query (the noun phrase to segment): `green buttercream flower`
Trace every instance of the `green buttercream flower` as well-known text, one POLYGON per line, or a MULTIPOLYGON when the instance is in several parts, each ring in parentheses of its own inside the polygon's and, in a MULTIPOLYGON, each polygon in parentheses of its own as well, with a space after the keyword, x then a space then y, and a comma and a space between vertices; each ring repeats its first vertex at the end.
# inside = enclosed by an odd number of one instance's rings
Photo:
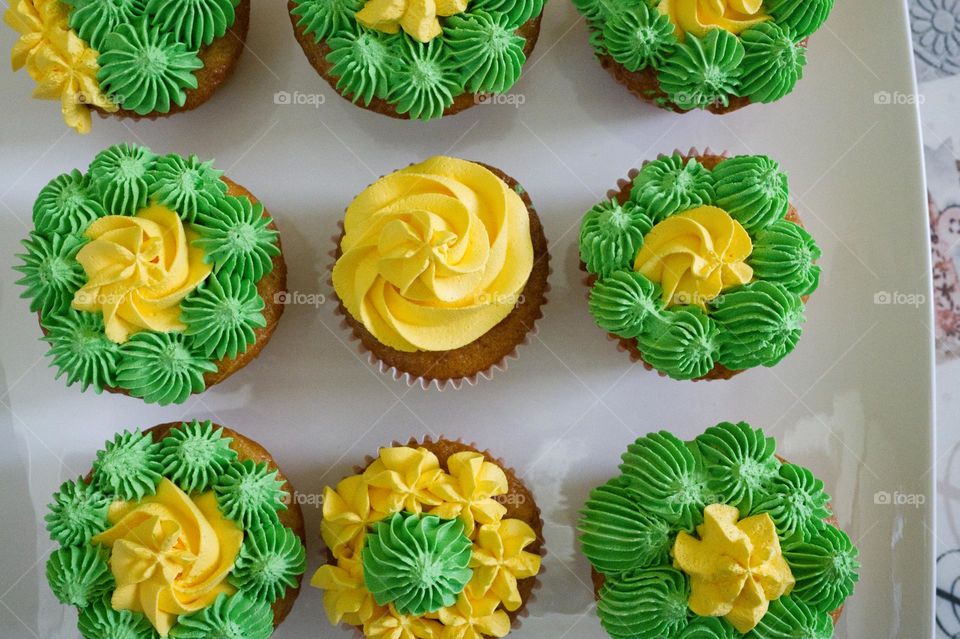
POLYGON ((84 40, 88 42, 93 49, 101 51, 107 35, 123 24, 131 22, 144 14, 146 0, 69 0, 68 4, 72 5, 69 16, 69 26, 84 40))
POLYGON ((48 506, 49 512, 44 518, 52 539, 64 546, 69 546, 85 544, 95 535, 107 528, 107 513, 111 500, 91 485, 87 484, 81 477, 75 481, 71 480, 63 483, 58 492, 53 495, 53 502, 48 506))
POLYGON ((459 62, 460 83, 469 93, 503 93, 516 83, 526 58, 524 53, 525 39, 515 33, 506 14, 490 14, 483 11, 472 10, 467 14, 449 17, 445 22, 444 37, 452 58, 459 62))
POLYGON ((201 237, 194 241, 194 245, 204 250, 204 261, 213 264, 217 274, 235 274, 242 279, 257 282, 273 270, 272 258, 280 254, 279 233, 270 227, 273 221, 270 217, 265 215, 262 204, 253 204, 248 197, 224 196, 208 211, 197 215, 197 223, 194 227, 201 237))
POLYGON ((766 156, 748 155, 725 159, 716 166, 712 172, 716 194, 715 205, 727 212, 751 234, 756 233, 784 217, 789 209, 789 188, 787 176, 780 169, 779 164, 766 156))
POLYGON ((773 520, 780 538, 789 538, 795 533, 800 533, 805 538, 810 538, 825 526, 824 520, 830 516, 830 511, 827 506, 831 498, 823 491, 823 482, 815 477, 809 469, 790 464, 782 464, 779 469, 779 473, 770 480, 767 497, 754 500, 752 514, 767 513, 773 520))
POLYGON ((266 602, 250 599, 241 592, 230 596, 221 593, 212 604, 193 614, 180 616, 177 623, 170 631, 170 639, 268 639, 273 633, 273 612, 266 602))
POLYGON ((634 180, 630 197, 651 219, 654 224, 671 215, 712 203, 715 197, 713 175, 694 158, 685 159, 678 154, 667 157, 663 157, 646 164, 634 180))
POLYGON ((847 535, 832 525, 826 525, 807 541, 798 535, 787 541, 783 546, 784 555, 796 579, 796 584, 791 595, 793 599, 803 602, 819 611, 832 611, 840 607, 846 598, 852 594, 859 579, 858 571, 859 567, 858 552, 847 535))
POLYGON ((735 630, 731 624, 722 618, 718 617, 695 617, 690 620, 690 624, 677 635, 676 639, 739 639, 743 636, 735 630))
POLYGON ((107 214, 97 197, 88 176, 75 169, 69 173, 62 174, 50 182, 41 190, 33 208, 33 220, 37 233, 42 235, 59 234, 81 234, 91 222, 107 214))
POLYGON ((215 483, 214 488, 220 508, 224 516, 239 523, 247 530, 278 524, 278 511, 286 509, 285 500, 289 494, 283 489, 284 483, 278 476, 278 471, 273 469, 265 462, 257 463, 249 459, 242 462, 233 461, 215 483))
POLYGON ((105 93, 110 94, 122 107, 140 115, 169 112, 172 105, 183 106, 186 100, 186 89, 196 89, 199 83, 193 72, 203 67, 203 62, 199 59, 195 50, 190 50, 182 43, 177 41, 172 33, 161 30, 160 25, 154 25, 144 16, 132 22, 123 24, 108 34, 100 51, 97 79, 105 93))
POLYGON ((827 18, 834 5, 834 0, 765 0, 764 5, 774 19, 777 24, 787 26, 795 32, 798 40, 807 37, 820 28, 827 18))
POLYGON ((821 250, 815 241, 799 224, 786 220, 778 220, 755 235, 753 243, 753 249, 747 263, 753 268, 755 278, 779 283, 789 291, 801 296, 809 295, 818 288, 821 269, 814 262, 821 257, 821 250))
POLYGON ((235 21, 235 7, 240 0, 147 0, 146 12, 151 16, 153 24, 160 25, 161 29, 174 35, 177 41, 184 44, 188 49, 196 50, 211 43, 214 39, 224 36, 227 30, 235 21))
POLYGON ((216 365, 191 348, 185 335, 181 333, 163 333, 141 332, 135 334, 121 348, 121 361, 118 367, 117 380, 119 387, 149 403, 164 405, 185 402, 190 394, 202 392, 205 388, 204 374, 217 372, 216 365))
POLYGON ((716 322, 697 307, 672 307, 671 314, 665 317, 665 324, 660 331, 652 333, 643 333, 638 336, 638 347, 645 362, 675 379, 694 379, 702 377, 712 370, 717 357, 721 350, 723 336, 716 322))
POLYGON ((785 289, 781 284, 765 281, 756 281, 722 295, 712 302, 712 317, 721 328, 719 339, 719 362, 731 370, 740 370, 760 365, 769 366, 775 365, 794 349, 800 338, 804 320, 802 300, 799 296, 785 289))
POLYGON ((419 616, 453 605, 474 573, 469 567, 472 545, 464 530, 464 524, 460 519, 442 520, 437 516, 396 513, 386 520, 376 523, 365 539, 365 545, 361 551, 364 581, 379 606, 392 604, 399 614, 419 616))
POLYGON ((184 334, 192 337, 194 346, 208 358, 219 360, 225 357, 234 358, 247 351, 248 347, 256 342, 255 329, 266 327, 267 323, 262 311, 266 306, 253 283, 234 274, 210 277, 181 303, 181 321, 188 326, 184 334))
POLYGON ((398 113, 407 115, 412 119, 432 120, 442 116, 445 109, 453 103, 454 97, 464 92, 462 85, 458 80, 458 72, 451 62, 443 46, 441 39, 435 39, 426 44, 418 43, 406 34, 399 34, 402 44, 394 50, 397 60, 391 72, 388 101, 395 106, 398 113))
POLYGON ((642 569, 606 578, 601 588, 597 611, 601 624, 613 639, 661 639, 675 636, 688 625, 687 601, 689 597, 690 587, 685 575, 677 569, 665 567, 642 569))
POLYGON ((619 477, 591 491, 590 496, 582 512, 579 529, 583 552, 597 570, 605 574, 618 574, 637 568, 641 568, 668 563, 673 539, 671 527, 667 522, 645 511, 634 494, 626 488, 626 481, 619 477))
POLYGON ((642 275, 631 271, 621 270, 597 281, 591 289, 589 303, 589 309, 597 324, 606 331, 625 338, 635 338, 645 333, 652 335, 657 334, 665 328, 664 321, 662 296, 660 286, 652 282, 642 275))
POLYGON ((620 269, 631 268, 645 236, 652 227, 652 222, 642 208, 631 200, 621 204, 613 199, 602 201, 585 214, 580 230, 580 257, 589 272, 602 276, 606 276, 620 269))
POLYGON ((668 95, 669 99, 681 109, 705 108, 711 105, 729 105, 730 94, 736 94, 739 78, 742 72, 741 63, 745 55, 744 48, 737 36, 723 29, 711 29, 702 39, 688 33, 684 42, 677 44, 671 55, 666 58, 658 74, 661 89, 668 95))
POLYGON ((90 179, 100 195, 107 213, 111 215, 133 215, 140 209, 146 206, 151 185, 155 177, 153 172, 156 156, 146 147, 123 143, 110 147, 97 154, 89 168, 90 179))
POLYGON ((158 635, 146 616, 141 613, 124 610, 114 610, 110 602, 110 597, 106 596, 82 609, 79 614, 78 625, 81 635, 86 639, 160 639, 158 635))
POLYGON ((305 549, 300 539, 292 530, 281 525, 274 525, 247 532, 229 579, 230 583, 250 598, 271 603, 283 597, 288 588, 297 588, 298 578, 306 569, 305 549))
POLYGON ((52 592, 61 603, 73 605, 83 609, 114 589, 114 579, 109 567, 106 554, 102 549, 86 544, 79 546, 63 547, 52 553, 46 564, 46 576, 52 592))
POLYGON ((580 13, 584 15, 591 27, 591 31, 602 38, 603 24, 629 9, 631 5, 627 3, 617 0, 573 0, 573 3, 580 13))
POLYGON ((692 448, 669 432, 661 431, 636 440, 623 455, 620 467, 627 489, 641 498, 647 510, 658 517, 687 531, 693 531, 702 521, 702 510, 710 502, 707 486, 707 478, 699 459, 692 448))
POLYGON ((765 21, 741 33, 741 41, 744 47, 745 54, 742 65, 743 70, 739 93, 754 102, 768 103, 779 99, 791 92, 802 75, 803 69, 806 63, 805 48, 797 43, 789 29, 770 21, 765 21))
POLYGON ((184 221, 191 223, 195 221, 198 212, 210 210, 220 198, 226 195, 228 186, 220 179, 224 172, 213 168, 213 161, 202 162, 194 155, 184 158, 175 154, 170 154, 157 159, 153 171, 153 183, 150 189, 150 197, 179 214, 184 221))
POLYGON ((468 7, 468 13, 482 11, 492 15, 504 15, 507 19, 506 26, 512 30, 515 30, 532 18, 541 15, 543 8, 544 0, 471 0, 468 7))
POLYGON ((126 431, 116 435, 112 441, 107 442, 104 448, 97 452, 93 467, 93 479, 100 491, 122 500, 135 501, 154 494, 162 475, 162 467, 159 443, 154 443, 151 435, 137 430, 133 432, 126 431))
POLYGON ((673 49, 677 42, 673 25, 668 16, 662 14, 655 8, 641 2, 606 21, 603 27, 603 39, 607 50, 612 57, 629 71, 634 72, 651 65, 660 66, 673 49))
POLYGON ((312 34, 318 43, 333 36, 341 36, 353 31, 356 24, 354 14, 364 7, 365 0, 294 0, 295 8, 290 12, 299 18, 297 25, 303 27, 305 34, 312 34))
POLYGON ((237 454, 230 446, 232 439, 224 436, 222 428, 215 428, 211 421, 200 422, 195 420, 191 423, 184 423, 170 430, 168 435, 160 442, 160 456, 162 467, 162 474, 178 485, 185 492, 203 492, 209 490, 216 479, 225 472, 229 465, 237 459, 237 454))
POLYGON ((68 387, 78 382, 84 392, 92 385, 96 393, 101 393, 105 387, 112 387, 116 385, 116 374, 120 352, 120 346, 107 338, 104 331, 103 316, 98 313, 85 313, 68 309, 59 314, 47 316, 42 323, 46 333, 42 339, 50 345, 47 355, 52 357, 52 364, 58 368, 57 379, 65 375, 68 387))
POLYGON ((757 499, 768 492, 772 481, 777 475, 780 464, 774 455, 775 445, 773 438, 766 437, 762 430, 753 428, 745 422, 734 423, 724 422, 708 429, 695 440, 708 471, 708 487, 721 503, 739 507, 741 514, 750 512, 757 499))
POLYGON ((337 78, 336 90, 350 97, 354 103, 362 101, 364 105, 369 105, 374 97, 383 99, 387 97, 392 46, 390 38, 386 34, 358 25, 357 31, 343 30, 328 39, 327 44, 331 50, 325 59, 332 64, 330 73, 337 78))
POLYGON ((771 602, 766 613, 751 632, 749 636, 759 639, 793 639, 800 636, 806 639, 831 639, 834 635, 834 625, 828 612, 816 610, 798 600, 791 595, 785 595, 771 602))
POLYGON ((65 311, 69 307, 75 293, 87 281, 82 267, 76 260, 76 255, 86 240, 73 235, 57 235, 44 236, 32 231, 28 238, 20 241, 27 253, 16 255, 23 263, 12 268, 23 275, 15 284, 26 287, 20 298, 30 299, 30 311, 39 313, 42 318, 65 311))

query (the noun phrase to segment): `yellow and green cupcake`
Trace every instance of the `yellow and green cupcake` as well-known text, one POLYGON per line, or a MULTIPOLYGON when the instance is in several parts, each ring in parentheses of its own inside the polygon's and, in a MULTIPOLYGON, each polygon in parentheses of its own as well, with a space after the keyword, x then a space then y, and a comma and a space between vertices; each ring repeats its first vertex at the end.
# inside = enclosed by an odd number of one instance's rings
POLYGON ((297 596, 305 565, 303 517, 299 507, 291 498, 293 489, 268 452, 256 442, 208 421, 161 425, 145 431, 119 433, 98 452, 89 476, 65 482, 54 496, 45 520, 52 539, 61 546, 47 559, 46 574, 51 591, 61 603, 77 607, 79 632, 86 639, 101 639, 105 637, 198 639, 227 635, 239 639, 267 639, 290 610, 297 596))
POLYGON ((858 580, 858 551, 838 525, 822 482, 809 470, 776 457, 774 440, 748 424, 724 422, 712 427, 692 441, 685 442, 666 431, 649 434, 630 445, 622 457, 619 475, 592 491, 583 509, 579 529, 583 552, 592 564, 598 617, 612 639, 780 639, 787 637, 830 639, 843 605, 858 580))

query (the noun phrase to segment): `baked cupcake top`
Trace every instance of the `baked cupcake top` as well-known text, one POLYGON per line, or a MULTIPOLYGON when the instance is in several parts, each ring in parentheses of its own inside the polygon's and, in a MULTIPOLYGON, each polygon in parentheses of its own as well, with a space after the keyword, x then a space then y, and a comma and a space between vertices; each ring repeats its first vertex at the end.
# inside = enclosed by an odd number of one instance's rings
POLYGON ((186 90, 199 87, 195 72, 205 66, 199 52, 225 34, 235 23, 238 0, 12 0, 4 16, 5 22, 21 35, 10 54, 14 71, 25 67, 38 86, 33 97, 60 101, 65 122, 80 133, 88 133, 91 127, 91 106, 108 113, 123 109, 140 115, 165 114, 175 105, 183 106, 187 97, 186 90))
POLYGON ((620 475, 592 491, 583 511, 579 528, 583 551, 600 577, 598 612, 603 627, 615 639, 734 639, 745 635, 753 639, 781 639, 786 636, 830 639, 833 635, 832 613, 837 613, 858 580, 858 553, 847 535, 834 525, 823 483, 805 468, 777 459, 774 440, 748 424, 723 422, 686 443, 664 430, 636 440, 622 457, 620 475))
POLYGON ((805 40, 825 22, 835 0, 645 0, 638 2, 619 0, 573 0, 588 22, 591 43, 600 58, 609 57, 630 72, 649 70, 656 75, 660 91, 651 91, 647 97, 661 105, 686 110, 729 104, 731 97, 744 97, 753 102, 772 102, 790 93, 801 76, 805 62, 805 40))
POLYGON ((595 278, 590 295, 589 309, 600 328, 636 344, 646 364, 675 379, 703 378, 718 364, 734 372, 760 365, 773 366, 794 349, 802 332, 804 298, 818 287, 820 248, 791 212, 787 178, 777 163, 763 155, 713 159, 710 170, 697 158, 673 154, 646 164, 634 178, 628 195, 602 201, 584 215, 580 235, 580 258, 585 267, 595 278))
POLYGON ((501 322, 515 307, 533 268, 533 253, 528 210, 519 195, 490 170, 479 164, 449 157, 435 157, 383 177, 361 193, 347 208, 332 285, 346 310, 381 343, 399 351, 448 351, 469 344, 501 322))
POLYGON ((401 0, 393 3, 381 0, 291 0, 292 14, 300 28, 317 43, 329 48, 326 58, 338 92, 369 107, 374 98, 384 100, 400 114, 412 119, 429 120, 441 117, 459 95, 466 93, 481 94, 506 92, 518 81, 525 59, 526 38, 517 31, 526 23, 539 17, 543 7, 543 0, 401 0))
POLYGON ((248 639, 267 639, 274 630, 273 604, 298 588, 299 578, 305 570, 305 549, 297 533, 282 523, 279 515, 289 498, 277 470, 265 462, 239 459, 223 429, 208 422, 192 422, 173 427, 159 442, 148 432, 122 432, 97 453, 90 476, 66 482, 54 496, 45 519, 52 539, 61 545, 47 561, 46 574, 51 590, 60 602, 78 607, 80 633, 87 639, 108 637, 204 639, 220 635, 248 639))
POLYGON ((256 341, 256 330, 266 325, 257 283, 274 269, 273 257, 280 255, 278 232, 260 204, 245 196, 228 195, 228 185, 210 162, 174 154, 158 156, 145 147, 123 144, 108 148, 96 156, 85 174, 77 169, 57 177, 42 189, 33 207, 34 229, 22 243, 25 250, 16 269, 31 311, 38 313, 53 364, 70 385, 78 382, 83 390, 119 389, 153 404, 183 403, 190 394, 205 390, 204 374, 217 372, 217 362, 245 353, 256 341))
POLYGON ((511 615, 525 605, 517 581, 535 577, 540 571, 541 555, 530 551, 537 542, 537 532, 524 520, 505 517, 508 510, 499 499, 508 494, 509 484, 505 470, 478 451, 466 450, 450 455, 442 466, 437 456, 425 447, 384 447, 362 473, 345 478, 335 488, 325 487, 321 532, 332 560, 316 572, 311 584, 324 590, 323 600, 330 622, 357 626, 369 638, 398 637, 405 639, 455 639, 505 636, 511 629, 511 615))

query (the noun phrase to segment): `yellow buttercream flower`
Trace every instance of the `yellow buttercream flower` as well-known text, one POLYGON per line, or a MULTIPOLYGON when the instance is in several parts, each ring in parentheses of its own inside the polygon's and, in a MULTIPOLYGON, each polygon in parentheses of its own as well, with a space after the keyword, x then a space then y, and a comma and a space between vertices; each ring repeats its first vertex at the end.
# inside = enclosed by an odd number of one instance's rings
POLYGON ((442 628, 436 621, 426 618, 399 614, 391 604, 388 608, 382 609, 382 614, 373 618, 362 626, 366 639, 439 639, 442 635, 442 628))
POLYGON ((203 251, 191 245, 197 234, 185 227, 176 213, 161 205, 153 205, 139 211, 135 216, 107 216, 94 221, 83 234, 91 240, 77 253, 77 260, 84 269, 89 281, 75 295, 72 305, 77 311, 102 312, 107 336, 113 342, 123 343, 134 333, 144 330, 164 332, 185 330, 185 326, 180 320, 180 302, 211 274, 212 267, 203 261, 203 251))
POLYGON ((451 16, 464 12, 468 4, 467 0, 368 0, 362 9, 355 14, 356 19, 362 24, 370 28, 387 33, 394 34, 399 32, 400 28, 416 40, 425 43, 440 35, 442 30, 437 16, 451 16))
POLYGON ((470 594, 469 590, 465 590, 459 597, 454 606, 443 608, 438 611, 438 616, 444 627, 441 639, 482 639, 486 637, 504 637, 509 633, 511 624, 508 614, 503 610, 499 608, 499 600, 493 597, 475 597, 470 594))
POLYGON ((25 66, 37 85, 32 97, 43 99, 60 100, 62 113, 66 123, 80 133, 88 133, 91 128, 90 104, 113 113, 119 108, 102 93, 96 78, 99 53, 90 47, 67 26, 67 7, 59 0, 21 0, 7 9, 4 18, 8 25, 17 30, 21 35, 10 54, 14 71, 25 66))
POLYGON ((368 483, 370 504, 372 509, 385 515, 403 511, 420 514, 426 506, 437 506, 441 500, 430 490, 439 480, 443 473, 436 455, 424 448, 390 447, 381 449, 379 456, 364 472, 363 476, 368 483))
POLYGON ((449 456, 447 463, 447 474, 432 488, 432 492, 444 501, 429 512, 445 519, 452 519, 458 517, 464 522, 466 534, 473 539, 476 524, 492 524, 500 521, 506 512, 506 508, 492 497, 507 494, 509 487, 507 477, 502 469, 494 463, 486 461, 482 454, 470 450, 449 456))
POLYGON ((667 16, 675 26, 678 39, 683 40, 686 33, 690 33, 698 37, 703 37, 710 29, 719 28, 737 34, 759 23, 769 19, 769 15, 763 10, 763 0, 662 0, 658 6, 660 13, 667 16))
POLYGON ((739 514, 737 508, 721 504, 706 506, 703 524, 697 528, 699 539, 680 531, 672 550, 674 565, 690 576, 691 592, 688 604, 692 612, 700 616, 722 616, 741 633, 746 633, 755 627, 766 613, 770 602, 792 591, 795 580, 789 567, 783 556, 774 523, 768 514, 757 515, 738 521, 739 514))
POLYGON ((536 541, 536 534, 529 525, 519 519, 504 519, 499 524, 485 525, 480 527, 469 566, 475 571, 468 586, 475 595, 482 597, 491 595, 501 601, 508 611, 516 610, 523 604, 517 585, 517 580, 535 576, 540 571, 541 559, 538 555, 525 551, 525 548, 536 541))
POLYGON ((115 502, 107 513, 111 528, 93 537, 91 542, 111 547, 110 565, 116 584, 111 603, 114 609, 142 612, 162 636, 166 636, 180 614, 188 614, 211 605, 220 593, 231 595, 236 591, 225 579, 233 567, 243 540, 243 531, 233 522, 224 518, 219 510, 215 494, 211 490, 193 499, 165 477, 158 485, 156 493, 137 502, 115 502))
POLYGON ((323 601, 327 616, 333 625, 344 623, 356 626, 365 625, 372 617, 384 614, 385 610, 377 606, 372 595, 365 585, 363 577, 361 561, 357 559, 340 559, 337 564, 327 564, 318 569, 310 581, 312 586, 323 590, 323 601))
POLYGON ((371 509, 368 482, 362 475, 353 475, 342 480, 334 490, 329 487, 324 488, 323 509, 323 518, 321 524, 321 534, 324 541, 336 558, 354 558, 362 545, 368 527, 386 515, 371 509))
POLYGON ((724 210, 711 206, 703 206, 667 218, 655 225, 645 237, 634 264, 634 270, 650 280, 661 284, 663 301, 669 305, 680 304, 704 307, 724 290, 750 282, 754 271, 745 261, 752 252, 752 242, 745 229, 724 210))

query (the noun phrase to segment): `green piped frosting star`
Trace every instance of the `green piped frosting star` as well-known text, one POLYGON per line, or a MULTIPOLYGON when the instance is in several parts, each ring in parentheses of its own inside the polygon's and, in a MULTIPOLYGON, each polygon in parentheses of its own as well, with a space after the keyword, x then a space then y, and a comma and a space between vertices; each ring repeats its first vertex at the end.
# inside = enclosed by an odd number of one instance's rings
POLYGON ((150 188, 155 178, 154 171, 156 156, 146 147, 124 143, 110 147, 97 154, 90 166, 88 173, 93 184, 99 194, 108 215, 133 215, 140 209, 146 206, 150 188))
POLYGON ((278 512, 287 508, 285 502, 288 496, 283 487, 284 483, 278 476, 278 470, 272 470, 266 462, 257 463, 252 460, 232 462, 225 472, 218 478, 214 488, 220 508, 224 516, 242 524, 244 528, 249 529, 278 524, 278 512))
POLYGON ((66 376, 67 387, 79 382, 82 392, 92 386, 96 393, 101 393, 105 387, 116 387, 116 374, 120 353, 120 346, 106 337, 102 314, 79 312, 69 309, 57 315, 49 315, 42 323, 46 333, 42 339, 50 345, 47 355, 52 358, 52 363, 58 370, 56 377, 66 376))
POLYGON ((253 283, 234 274, 210 277, 181 303, 181 320, 187 327, 185 334, 192 337, 194 346, 209 358, 219 360, 225 357, 234 358, 243 353, 256 342, 255 329, 267 327, 267 323, 263 313, 265 304, 253 283))
POLYGON ((161 333, 141 332, 132 336, 121 348, 122 359, 118 367, 117 380, 119 387, 149 403, 156 403, 162 406, 186 401, 190 394, 202 392, 206 387, 203 374, 217 372, 217 366, 207 358, 191 348, 188 337, 181 333, 161 333))
POLYGON ((333 36, 342 36, 354 30, 357 24, 353 15, 363 7, 366 0, 294 0, 295 8, 290 12, 299 18, 297 25, 303 27, 305 33, 313 36, 318 43, 333 36))
POLYGON ((79 630, 84 639, 160 639, 156 631, 150 623, 146 616, 141 613, 124 610, 114 610, 110 602, 109 595, 92 603, 80 611, 78 621, 79 630))
POLYGON ((607 52, 629 71, 634 72, 655 64, 661 64, 673 51, 677 41, 674 31, 674 26, 668 17, 662 14, 655 8, 641 2, 620 13, 605 22, 602 33, 607 52))
POLYGON ((765 0, 766 7, 777 23, 791 28, 796 34, 798 40, 807 37, 820 28, 827 18, 834 5, 835 0, 765 0))
POLYGON ((251 599, 241 592, 230 596, 221 593, 212 604, 195 613, 180 616, 176 625, 172 628, 169 636, 173 639, 268 639, 273 633, 273 613, 268 603, 251 599))
POLYGON ((674 214, 711 203, 715 198, 714 175, 709 171, 695 158, 684 158, 678 154, 659 158, 644 165, 634 180, 630 198, 654 224, 674 214))
POLYGON ((229 578, 230 583, 255 600, 271 603, 284 596, 288 589, 296 588, 299 576, 303 574, 306 568, 305 549, 300 539, 291 529, 278 525, 271 525, 248 532, 229 578))
POLYGON ((154 494, 162 475, 162 467, 159 444, 154 442, 151 435, 136 430, 132 432, 126 431, 116 435, 113 440, 106 443, 105 448, 97 452, 96 459, 93 463, 93 476, 99 490, 118 499, 134 501, 154 494))
POLYGON ((33 208, 33 220, 37 233, 42 235, 59 234, 81 234, 91 222, 107 214, 104 209, 91 184, 89 177, 75 169, 57 177, 41 190, 33 208))
POLYGON ((743 63, 743 72, 739 94, 748 97, 754 102, 768 103, 778 100, 791 92, 802 75, 806 63, 805 48, 796 42, 790 29, 771 22, 763 22, 745 31, 741 36, 745 52, 743 63))
POLYGON ((198 212, 208 212, 227 192, 227 184, 220 179, 224 172, 213 168, 213 161, 202 162, 194 155, 190 155, 188 159, 173 153, 157 159, 154 166, 154 180, 150 188, 150 198, 178 213, 185 222, 191 223, 195 221, 198 212))
POLYGON ((217 273, 227 275, 235 274, 242 278, 256 282, 273 270, 272 258, 280 254, 278 231, 268 227, 273 220, 265 215, 262 204, 254 204, 246 197, 224 196, 207 212, 199 213, 194 229, 202 236, 194 241, 194 245, 204 250, 204 261, 213 264, 217 273))
POLYGON ((759 429, 754 429, 746 422, 732 423, 725 422, 708 429, 696 439, 704 464, 708 469, 708 489, 722 503, 738 507, 742 513, 750 512, 754 504, 760 500, 758 496, 770 490, 771 484, 778 474, 779 462, 774 458, 775 444, 773 438, 768 437, 759 429))
POLYGON ((107 513, 111 500, 93 486, 80 478, 62 483, 58 492, 54 494, 52 503, 48 505, 49 512, 44 518, 47 529, 52 539, 64 546, 82 545, 88 542, 90 538, 106 529, 107 525, 107 513))
POLYGON ((392 49, 391 40, 386 34, 358 25, 356 30, 344 30, 329 38, 327 43, 331 50, 326 59, 332 64, 330 73, 337 78, 336 89, 348 97, 355 103, 360 102, 368 106, 374 98, 387 98, 392 49))
POLYGON ((712 370, 720 354, 721 344, 721 332, 717 326, 717 322, 697 307, 674 307, 655 332, 644 332, 639 335, 637 342, 643 358, 650 365, 676 379, 684 380, 701 378, 712 370))
POLYGON ((468 14, 453 16, 447 19, 446 44, 449 48, 451 56, 460 62, 460 82, 467 91, 474 93, 502 93, 514 85, 519 78, 522 66, 527 58, 524 53, 525 39, 514 32, 506 14, 492 15, 482 11, 473 10, 468 14))
POLYGON ((636 338, 645 333, 656 334, 662 332, 666 327, 663 311, 662 292, 660 286, 652 282, 639 273, 620 269, 595 283, 590 293, 589 304, 590 311, 598 325, 608 332, 627 339, 636 338))
POLYGON ((68 309, 75 293, 85 283, 86 279, 82 266, 76 260, 76 255, 86 240, 73 235, 62 235, 54 234, 46 236, 31 231, 30 237, 20 242, 27 252, 16 256, 23 262, 12 268, 23 276, 15 283, 25 288, 20 297, 30 300, 29 310, 40 314, 42 319, 54 314, 61 313, 68 309))
POLYGON ((443 49, 442 41, 435 39, 424 45, 403 34, 401 44, 393 51, 397 58, 390 77, 390 91, 388 95, 389 102, 395 105, 397 112, 410 118, 426 120, 440 118, 448 107, 452 105, 455 97, 464 91, 456 69, 443 49))
POLYGON ((213 484, 237 458, 237 454, 230 446, 232 438, 224 436, 223 429, 215 426, 210 420, 202 422, 195 420, 190 423, 184 423, 170 430, 169 434, 160 442, 159 457, 161 461, 163 476, 171 480, 187 493, 209 491, 213 484))
POLYGON ((162 30, 170 33, 189 50, 197 50, 212 43, 214 39, 223 37, 228 29, 235 21, 235 8, 240 0, 147 0, 146 10, 154 23, 159 25, 162 30))
POLYGON ((106 594, 113 590, 115 583, 104 551, 91 545, 87 545, 63 547, 52 553, 46 564, 46 576, 54 595, 62 603, 83 608, 96 601, 106 594))
POLYGON ((517 29, 531 19, 541 14, 544 4, 544 0, 471 0, 468 7, 468 13, 483 11, 493 16, 504 15, 507 19, 506 25, 511 29, 517 29))
POLYGON ((615 200, 611 199, 602 201, 585 214, 580 228, 580 257, 589 272, 605 277, 618 270, 631 267, 643 242, 643 238, 652 228, 652 222, 645 212, 636 203, 629 201, 622 204, 615 200))
POLYGON ((680 109, 705 108, 712 105, 727 106, 731 95, 735 95, 742 72, 741 63, 745 55, 744 46, 735 35, 722 29, 712 29, 702 39, 688 33, 685 41, 678 44, 660 68, 658 76, 661 88, 680 109))
POLYGON ((108 34, 123 24, 131 22, 145 13, 146 0, 65 0, 66 4, 72 5, 69 17, 69 25, 82 39, 87 41, 94 50, 101 51, 108 34))

